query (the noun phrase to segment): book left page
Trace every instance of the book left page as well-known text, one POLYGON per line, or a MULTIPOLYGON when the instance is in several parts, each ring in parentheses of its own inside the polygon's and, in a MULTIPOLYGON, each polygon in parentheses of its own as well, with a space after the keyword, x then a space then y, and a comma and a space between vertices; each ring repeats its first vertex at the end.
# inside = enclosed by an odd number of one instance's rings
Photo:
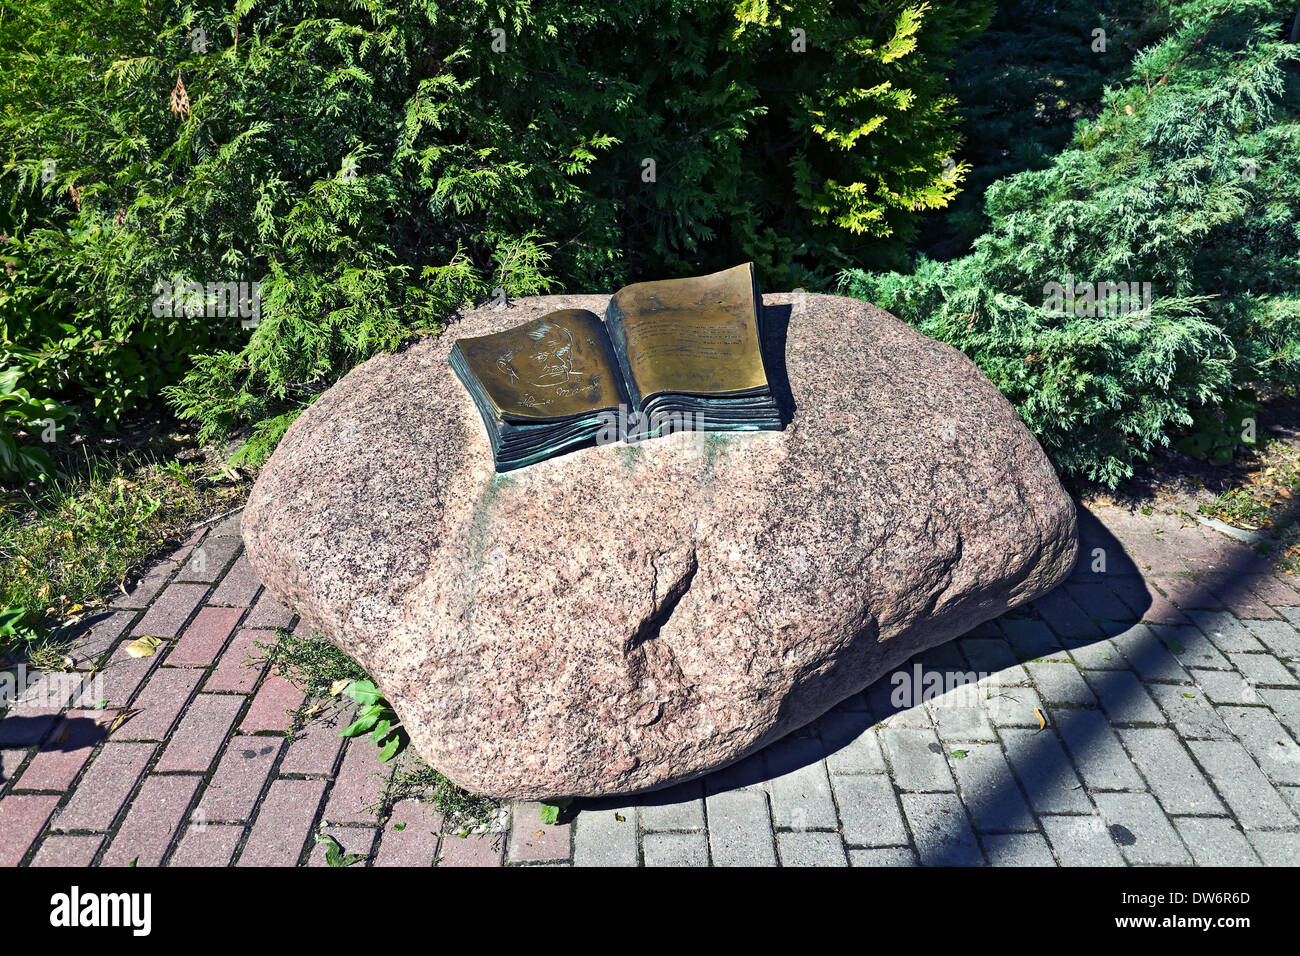
POLYGON ((509 420, 553 420, 588 414, 601 409, 617 407, 623 399, 618 370, 602 318, 587 310, 560 310, 500 333, 459 339, 456 344, 468 367, 502 418, 509 420))

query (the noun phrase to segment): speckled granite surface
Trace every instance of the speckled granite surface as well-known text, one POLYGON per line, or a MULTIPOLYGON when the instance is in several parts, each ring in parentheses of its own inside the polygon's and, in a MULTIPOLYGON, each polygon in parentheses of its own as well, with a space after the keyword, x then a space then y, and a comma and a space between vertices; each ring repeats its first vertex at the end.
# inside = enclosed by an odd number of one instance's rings
POLYGON ((367 362, 326 393, 295 422, 258 479, 242 522, 249 560, 273 593, 365 666, 393 702, 422 755, 453 780, 478 793, 534 799, 627 792, 667 785, 731 762, 809 721, 902 661, 1048 591, 1070 571, 1076 551, 1075 508, 1014 411, 967 358, 864 302, 821 295, 773 294, 764 297, 778 350, 775 379, 788 376, 793 419, 784 432, 666 437, 638 445, 590 448, 497 477, 479 415, 446 361, 454 337, 494 332, 563 307, 603 311, 607 296, 554 296, 519 300, 501 314, 482 309, 464 315, 443 336, 367 362))

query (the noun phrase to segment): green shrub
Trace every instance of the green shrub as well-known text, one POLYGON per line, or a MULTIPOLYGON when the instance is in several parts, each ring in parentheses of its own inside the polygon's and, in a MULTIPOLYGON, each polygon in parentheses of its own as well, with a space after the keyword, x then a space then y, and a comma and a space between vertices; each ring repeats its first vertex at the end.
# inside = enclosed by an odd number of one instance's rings
POLYGON ((22 376, 22 368, 11 368, 0 371, 0 483, 21 484, 55 474, 56 469, 49 452, 40 446, 40 442, 51 443, 57 436, 58 422, 71 414, 72 410, 48 400, 36 398, 17 384, 22 376))
POLYGON ((290 413, 354 364, 439 323, 462 303, 494 296, 611 289, 635 278, 695 273, 754 258, 767 287, 823 284, 852 262, 900 263, 920 210, 942 206, 955 194, 966 168, 944 162, 957 144, 953 101, 942 72, 954 51, 987 23, 993 0, 951 5, 908 0, 821 3, 756 0, 530 0, 426 2, 303 0, 89 4, 78 0, 3 0, 0 38, 4 179, 16 198, 4 215, 5 255, 13 264, 0 305, 9 340, 26 350, 24 381, 35 395, 90 397, 95 414, 109 422, 165 384, 176 411, 200 424, 204 440, 290 413), (259 283, 235 315, 212 288, 224 283, 259 283))
POLYGON ((1013 402, 1061 470, 1112 486, 1206 410, 1231 402, 1242 387, 1300 381, 1300 302, 1294 279, 1300 272, 1300 150, 1295 46, 1285 40, 1294 10, 1275 2, 1240 0, 1226 5, 1199 1, 1167 4, 1169 34, 1136 56, 1126 82, 1107 91, 1101 116, 1078 123, 1071 145, 1043 169, 1023 172, 997 182, 987 194, 986 210, 993 224, 968 257, 944 264, 922 259, 912 274, 845 272, 841 284, 851 294, 872 300, 970 355, 1013 402), (1072 305, 1061 293, 1060 285, 1149 282, 1151 305, 1110 295, 1103 309, 1081 295, 1072 305))
POLYGON ((944 259, 969 252, 972 242, 991 226, 983 211, 983 197, 993 183, 1023 170, 1049 167, 1055 155, 1069 146, 1076 121, 1098 115, 1106 86, 1122 82, 1138 50, 1157 39, 1168 25, 1159 14, 1160 0, 1000 0, 989 28, 956 59, 952 72, 953 90, 960 104, 963 144, 956 155, 971 166, 962 194, 947 209, 924 220, 918 246, 933 258, 944 259))

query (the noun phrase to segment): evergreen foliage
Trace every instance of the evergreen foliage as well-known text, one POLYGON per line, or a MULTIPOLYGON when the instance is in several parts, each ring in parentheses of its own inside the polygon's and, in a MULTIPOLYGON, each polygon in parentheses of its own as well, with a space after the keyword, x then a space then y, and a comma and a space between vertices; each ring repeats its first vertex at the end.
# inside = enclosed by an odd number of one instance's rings
MULTIPOLYGON (((1021 172, 994 183, 985 200, 991 227, 967 257, 945 263, 921 258, 912 274, 847 271, 841 281, 848 293, 872 300, 970 355, 1011 400, 1062 471, 1112 485, 1207 411, 1239 399, 1251 385, 1300 383, 1300 126, 1297 122, 1297 47, 1287 40, 1295 10, 1270 0, 1186 0, 1153 5, 1168 33, 1136 55, 1123 83, 1107 89, 1099 117, 1078 121, 1070 144, 1044 168, 1021 172), (1107 293, 1100 283, 1150 283, 1151 307, 1107 293), (1051 284, 1080 290, 1073 303, 1051 284)), ((1240 434, 1240 421, 1225 426, 1240 434)))
POLYGON ((2 0, 0 26, 0 132, 6 145, 0 176, 14 200, 3 214, 3 367, 36 400, 87 400, 93 414, 108 423, 164 386, 175 410, 200 424, 203 440, 259 424, 251 458, 261 457, 296 410, 354 364, 439 324, 465 301, 555 291, 612 289, 636 278, 698 273, 754 258, 768 287, 823 284, 853 263, 900 264, 918 214, 952 200, 966 168, 944 163, 958 144, 954 103, 943 75, 954 51, 987 24, 993 0, 951 5, 909 0, 822 3, 766 0, 423 0, 265 0, 89 3, 84 0, 2 0), (239 293, 256 314, 232 313, 212 284, 260 283, 257 294, 239 293))
POLYGON ((1057 153, 1068 146, 1077 120, 1097 117, 1105 87, 1122 81, 1136 52, 1157 39, 1168 23, 1144 0, 1000 0, 989 28, 954 62, 952 87, 961 105, 963 142, 957 156, 972 167, 960 196, 944 212, 924 220, 918 245, 932 258, 946 259, 969 251, 972 242, 991 225, 983 210, 983 197, 993 183, 1023 170, 1045 168, 1057 153))

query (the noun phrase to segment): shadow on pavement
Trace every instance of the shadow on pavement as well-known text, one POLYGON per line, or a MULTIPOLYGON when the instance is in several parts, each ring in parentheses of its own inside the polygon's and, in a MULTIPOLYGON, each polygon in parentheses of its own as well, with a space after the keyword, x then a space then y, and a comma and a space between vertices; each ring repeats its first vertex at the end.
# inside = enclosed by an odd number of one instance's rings
MULTIPOLYGON (((1108 744, 1114 714, 1151 703, 1138 677, 1164 675, 1163 680, 1187 682, 1180 656, 1190 652, 1173 639, 1167 645, 1149 623, 1187 628, 1182 633, 1207 642, 1184 610, 1225 607, 1251 594, 1250 577, 1271 571, 1266 557, 1223 537, 1224 562, 1213 570, 1212 581, 1183 574, 1193 588, 1177 596, 1178 609, 1171 606, 1151 588, 1121 542, 1090 512, 1079 508, 1080 556, 1068 580, 1050 594, 970 633, 917 656, 811 724, 734 765, 695 781, 632 798, 638 806, 666 806, 768 781, 835 756, 877 724, 909 708, 891 702, 894 674, 920 666, 923 674, 937 673, 958 683, 972 672, 984 674, 1048 658, 1072 663, 1094 654, 1085 682, 1096 700, 1049 707, 1031 686, 1016 686, 995 676, 978 684, 979 711, 991 705, 1021 707, 1025 715, 1040 707, 1046 724, 1040 730, 1036 719, 1000 725, 987 741, 997 746, 1004 737, 1015 736, 1014 772, 1007 772, 978 795, 979 833, 1012 833, 1038 828, 1033 819, 1045 797, 1071 780, 1081 792, 1079 769, 1071 755, 1108 744), (1004 634, 1015 653, 1002 662, 984 655, 1004 634), (1063 636, 1049 626, 1036 609, 1056 605, 1049 615, 1058 628, 1077 632, 1077 636, 1063 636), (1083 608, 1072 619, 1065 607, 1083 608), (1153 593, 1162 605, 1153 611, 1153 593)), ((915 839, 925 865, 971 865, 985 862, 963 809, 941 835, 915 839)), ((962 719, 962 706, 943 714, 947 696, 929 702, 936 719, 962 719)), ((1133 844, 1133 833, 1114 823, 1107 830, 1117 847, 1133 844)), ((1101 824, 1087 797, 1078 793, 1079 809, 1072 812, 1101 824)), ((1280 516, 1279 532, 1300 518, 1300 505, 1280 516)), ((583 801, 583 807, 628 806, 628 798, 612 801, 583 801)), ((944 742, 929 748, 946 760, 956 746, 944 742)), ((956 799, 948 790, 933 796, 956 799)))

